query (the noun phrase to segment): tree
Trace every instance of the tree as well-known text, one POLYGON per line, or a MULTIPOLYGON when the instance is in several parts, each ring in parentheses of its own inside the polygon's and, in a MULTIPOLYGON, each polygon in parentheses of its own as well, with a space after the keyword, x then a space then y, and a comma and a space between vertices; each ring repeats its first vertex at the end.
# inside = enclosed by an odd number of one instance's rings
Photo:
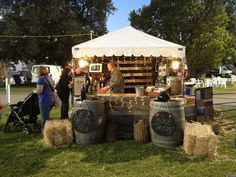
POLYGON ((39 62, 56 63, 62 65, 71 60, 71 47, 76 44, 86 41, 90 39, 90 31, 93 31, 97 35, 101 35, 107 32, 106 22, 108 15, 112 13, 115 9, 111 0, 99 0, 95 1, 87 0, 30 0, 32 1, 24 0, 18 0, 14 1, 10 0, 2 0, 0 3, 0 12, 3 16, 2 27, 4 24, 4 28, 1 32, 0 35, 17 36, 22 36, 18 38, 0 38, 0 58, 17 59, 33 59, 39 62), (32 38, 28 36, 38 36, 32 38), (71 35, 69 36, 60 36, 62 35, 71 35))
POLYGON ((200 72, 206 72, 208 69, 216 67, 221 64, 222 60, 227 57, 235 51, 235 46, 233 46, 232 41, 235 37, 233 34, 234 28, 234 23, 231 22, 235 17, 235 4, 233 0, 224 1, 222 0, 217 1, 213 0, 191 0, 193 1, 185 0, 152 0, 149 6, 145 6, 137 11, 132 11, 130 14, 131 25, 144 31, 152 35, 177 43, 181 44, 186 46, 187 55, 186 56, 189 69, 192 75, 196 75, 200 72))
MULTIPOLYGON (((229 31, 231 39, 230 40, 228 49, 226 54, 225 59, 231 59, 231 63, 232 62, 236 63, 236 1, 234 0, 227 0, 225 1, 226 11, 227 12, 229 19, 229 21, 227 25, 227 30, 229 31)), ((225 60, 222 62, 226 62, 225 60)))

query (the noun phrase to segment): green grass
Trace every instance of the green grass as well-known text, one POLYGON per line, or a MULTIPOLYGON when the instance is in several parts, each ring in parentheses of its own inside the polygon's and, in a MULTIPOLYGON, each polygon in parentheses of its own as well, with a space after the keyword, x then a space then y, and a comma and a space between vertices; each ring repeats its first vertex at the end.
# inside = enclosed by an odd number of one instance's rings
MULTIPOLYGON (((160 148, 151 143, 145 144, 135 144, 132 140, 126 141, 119 141, 112 143, 105 143, 94 145, 83 146, 74 144, 70 146, 66 146, 59 148, 45 148, 42 141, 42 135, 36 133, 28 135, 15 131, 5 134, 2 133, 3 126, 6 120, 6 115, 9 111, 9 107, 3 110, 2 117, 0 124, 0 177, 67 177, 65 176, 73 177, 155 177, 225 177, 228 175, 236 175, 236 149, 234 146, 236 137, 235 132, 227 133, 223 135, 219 135, 220 142, 217 156, 213 158, 206 157, 194 158, 186 155, 181 148, 173 149, 160 148)), ((54 107, 51 113, 51 118, 59 118, 59 109, 54 107)))
POLYGON ((151 143, 142 145, 136 144, 132 141, 118 141, 114 143, 110 143, 94 145, 82 146, 77 145, 67 146, 60 148, 54 148, 50 149, 43 146, 40 135, 35 134, 27 135, 17 132, 11 133, 5 134, 0 133, 1 148, 0 149, 0 168, 1 176, 8 177, 22 177, 27 176, 42 177, 46 176, 49 177, 80 176, 84 177, 88 176, 95 177, 108 177, 112 176, 129 177, 171 176, 182 177, 200 177, 198 176, 210 177, 214 176, 218 177, 232 174, 236 175, 236 151, 233 146, 234 134, 228 134, 220 137, 220 142, 219 155, 215 158, 202 157, 193 159, 184 154, 181 149, 171 150, 155 146, 151 143))
MULTIPOLYGON (((26 85, 21 85, 19 86, 11 85, 11 87, 10 87, 12 92, 30 92, 35 88, 35 84, 30 84, 26 85)), ((228 88, 219 88, 213 87, 213 93, 232 93, 233 91, 233 86, 232 84, 228 84, 227 87, 228 88)), ((0 88, 0 92, 4 92, 5 91, 5 87, 3 86, 1 87, 0 88)))
POLYGON ((214 94, 225 93, 233 93, 234 92, 233 85, 232 84, 228 84, 227 87, 228 88, 223 88, 213 87, 213 92, 214 94))
MULTIPOLYGON (((11 92, 30 92, 35 89, 36 85, 34 84, 29 84, 27 85, 18 85, 20 86, 15 85, 11 85, 10 88, 11 92)), ((0 92, 4 92, 6 91, 5 86, 1 86, 0 88, 0 92)))

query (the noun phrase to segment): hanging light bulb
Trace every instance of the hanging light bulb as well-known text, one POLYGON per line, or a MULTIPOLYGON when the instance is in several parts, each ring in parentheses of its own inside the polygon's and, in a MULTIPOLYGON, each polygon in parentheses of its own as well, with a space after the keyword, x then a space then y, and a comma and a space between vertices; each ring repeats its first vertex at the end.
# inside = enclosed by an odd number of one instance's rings
POLYGON ((83 60, 85 59, 81 59, 80 58, 79 63, 80 68, 82 68, 88 65, 88 61, 83 60))
POLYGON ((180 62, 175 60, 173 61, 172 62, 172 63, 171 67, 175 70, 179 69, 180 65, 180 62))

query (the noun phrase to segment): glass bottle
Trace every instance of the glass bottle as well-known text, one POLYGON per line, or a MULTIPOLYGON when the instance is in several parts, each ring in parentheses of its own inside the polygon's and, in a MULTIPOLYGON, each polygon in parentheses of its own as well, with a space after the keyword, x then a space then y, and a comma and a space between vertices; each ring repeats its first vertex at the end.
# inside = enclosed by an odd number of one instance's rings
POLYGON ((81 90, 81 101, 86 100, 86 89, 83 83, 83 86, 81 90))

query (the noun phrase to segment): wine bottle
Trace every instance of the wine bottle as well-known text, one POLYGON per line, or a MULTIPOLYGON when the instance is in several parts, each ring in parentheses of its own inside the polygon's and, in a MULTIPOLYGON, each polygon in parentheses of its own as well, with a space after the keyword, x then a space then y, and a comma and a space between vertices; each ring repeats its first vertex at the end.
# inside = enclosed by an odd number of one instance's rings
POLYGON ((86 89, 83 83, 83 86, 81 90, 81 101, 86 100, 86 89))

